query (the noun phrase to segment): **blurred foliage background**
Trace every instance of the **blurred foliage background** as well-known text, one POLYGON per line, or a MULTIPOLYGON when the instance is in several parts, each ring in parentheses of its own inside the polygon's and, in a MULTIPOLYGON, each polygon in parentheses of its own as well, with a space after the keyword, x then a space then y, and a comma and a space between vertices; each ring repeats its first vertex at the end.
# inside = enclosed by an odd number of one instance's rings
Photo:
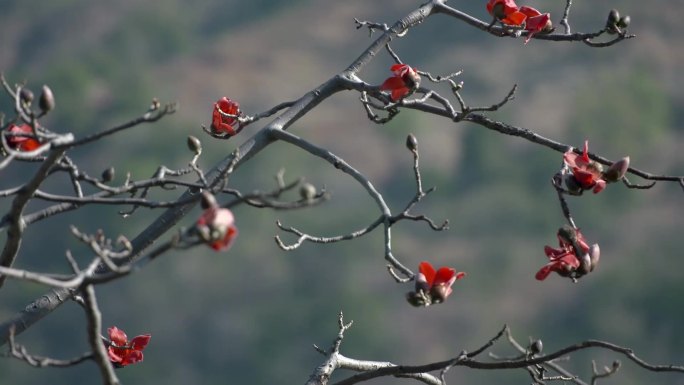
MULTIPOLYGON (((478 347, 507 323, 521 342, 540 337, 549 351, 592 337, 631 347, 648 362, 683 364, 684 349, 681 267, 682 191, 676 184, 659 184, 649 191, 634 191, 615 184, 600 194, 569 199, 575 219, 589 240, 602 246, 600 269, 576 284, 555 276, 539 283, 533 275, 546 261, 542 247, 555 244, 555 231, 564 223, 550 178, 560 165, 562 154, 475 126, 404 111, 386 126, 370 124, 354 92, 336 94, 293 126, 290 130, 342 156, 371 179, 396 211, 414 194, 410 154, 403 145, 409 131, 418 136, 425 185, 439 188, 416 209, 438 221, 449 218, 451 230, 435 233, 420 223, 404 222, 393 228, 394 254, 411 267, 425 259, 469 273, 445 304, 425 309, 411 308, 403 298, 410 285, 397 285, 385 272, 381 232, 337 245, 305 245, 291 253, 279 250, 273 241, 276 220, 322 236, 346 233, 364 226, 378 215, 371 198, 351 179, 322 162, 284 144, 275 144, 236 171, 230 185, 243 191, 273 188, 275 173, 284 166, 288 178, 302 177, 334 194, 325 205, 297 212, 277 212, 240 206, 235 211, 241 236, 232 251, 218 255, 205 248, 172 253, 135 275, 98 288, 105 326, 116 325, 132 335, 150 332, 153 336, 143 363, 118 371, 124 384, 163 384, 303 383, 322 358, 310 345, 328 346, 336 334, 337 312, 355 321, 341 349, 349 357, 417 364, 444 359, 478 347)), ((182 168, 192 157, 184 145, 187 134, 203 137, 205 152, 200 163, 206 170, 261 127, 257 123, 227 142, 204 137, 199 125, 209 124, 212 102, 224 95, 239 101, 247 113, 261 112, 280 102, 295 99, 347 66, 371 42, 365 30, 356 30, 352 18, 392 23, 420 3, 408 0, 340 1, 168 1, 0 0, 0 68, 12 82, 24 81, 35 90, 48 83, 55 93, 58 108, 40 123, 54 130, 81 136, 125 121, 145 111, 153 97, 179 103, 180 111, 156 124, 139 127, 71 154, 93 176, 114 165, 121 183, 128 171, 135 179, 150 176, 159 164, 182 168)), ((635 39, 601 50, 584 45, 494 38, 453 19, 438 15, 394 43, 393 48, 410 65, 441 75, 463 69, 464 95, 471 105, 488 105, 500 101, 515 82, 520 86, 515 99, 493 117, 578 147, 588 137, 591 150, 615 159, 630 154, 634 166, 654 173, 684 173, 682 46, 681 3, 653 0, 647 8, 635 0, 574 3, 569 21, 576 32, 600 30, 611 7, 631 16, 635 39)), ((84 264, 91 256, 69 233, 68 223, 91 233, 101 228, 114 239, 119 233, 132 238, 159 214, 145 209, 123 220, 115 207, 88 207, 29 227, 16 267, 44 271, 67 271, 63 250, 70 249, 84 264)), ((32 353, 67 358, 87 350, 84 312, 70 302, 18 338, 32 353)), ((70 369, 37 369, 4 357, 0 361, 0 384, 92 384, 98 373, 92 362, 70 369)), ((10 280, 0 292, 0 319, 6 319, 46 291, 44 287, 10 280)), ((460 368, 449 372, 449 382, 468 384, 510 384, 530 382, 525 371, 486 372, 460 368)), ((602 384, 684 383, 682 376, 648 373, 627 362, 619 374, 602 384)), ((589 375, 592 359, 609 366, 616 356, 590 350, 565 363, 576 374, 589 375)), ((381 54, 360 76, 377 85, 388 76, 391 58, 381 54)), ((0 188, 16 185, 34 166, 21 165, 2 172, 0 188)), ((479 18, 488 19, 483 1, 449 3, 479 18)), ((560 19, 565 2, 528 2, 560 19)), ((9 99, 0 99, 1 112, 12 113, 9 99)), ((51 191, 67 191, 69 186, 54 180, 51 191)), ((492 350, 503 355, 510 350, 501 345, 492 350)), ((407 380, 383 379, 374 383, 395 383, 407 380)))

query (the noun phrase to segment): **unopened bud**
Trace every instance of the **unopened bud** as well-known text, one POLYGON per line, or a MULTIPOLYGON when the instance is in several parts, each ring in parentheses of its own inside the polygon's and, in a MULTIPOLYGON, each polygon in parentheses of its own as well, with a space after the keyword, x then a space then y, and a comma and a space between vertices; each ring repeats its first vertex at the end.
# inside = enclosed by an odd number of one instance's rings
POLYGON ((563 178, 564 183, 566 188, 570 194, 577 195, 582 192, 582 188, 581 186, 576 179, 573 174, 565 174, 563 178))
POLYGON ((627 156, 612 164, 603 174, 603 179, 610 183, 616 182, 622 179, 626 173, 629 167, 630 162, 630 158, 627 156))
POLYGON ((187 138, 187 145, 190 150, 196 155, 200 155, 202 151, 202 147, 201 142, 197 137, 190 135, 187 138))
POLYGON ((203 191, 201 195, 201 206, 203 209, 207 209, 211 207, 218 207, 218 204, 214 196, 214 195, 207 191, 203 191))
POLYGON ((590 271, 593 271, 597 266, 599 262, 600 256, 600 249, 598 244, 593 244, 590 248, 588 253, 590 257, 591 264, 591 268, 590 271))
POLYGON ((622 363, 618 360, 614 360, 612 364, 613 371, 614 371, 620 368, 621 364, 622 363))
POLYGON ((315 198, 317 192, 315 186, 309 183, 304 183, 300 188, 299 192, 302 199, 307 200, 311 200, 315 198))
POLYGON ((433 303, 441 303, 445 301, 449 294, 449 289, 446 285, 440 284, 441 285, 436 285, 431 288, 430 293, 431 298, 433 303))
POLYGON ((631 19, 629 15, 628 15, 621 17, 617 24, 618 27, 622 29, 624 29, 628 27, 630 25, 631 19))
POLYGON ((535 340, 530 344, 529 349, 532 354, 538 354, 542 352, 543 348, 543 344, 541 340, 535 340))
POLYGON ((619 11, 615 9, 611 9, 608 16, 606 24, 606 27, 610 27, 616 25, 620 19, 619 11))
POLYGON ((102 172, 101 176, 101 180, 103 183, 107 183, 113 180, 115 176, 115 171, 114 167, 110 167, 108 168, 102 172))
POLYGON ((576 243, 577 237, 577 232, 572 226, 565 224, 567 225, 563 225, 558 231, 557 234, 560 240, 561 239, 564 243, 568 244, 572 244, 576 243))
POLYGON ((421 306, 425 306, 425 302, 423 298, 419 293, 413 292, 409 292, 407 293, 406 294, 406 300, 413 306, 417 307, 421 306))
POLYGON ((417 143, 417 138, 411 133, 407 136, 406 141, 406 147, 411 151, 416 151, 417 149, 418 141, 417 143))
POLYGON ((51 90, 47 85, 43 85, 41 94, 39 100, 39 107, 44 114, 50 111, 55 108, 55 100, 53 94, 51 90))
POLYGON ((32 91, 30 89, 26 88, 22 88, 19 95, 22 102, 26 104, 26 105, 30 105, 34 99, 34 95, 32 91))
POLYGON ((589 253, 584 253, 586 254, 578 255, 576 254, 580 263, 579 267, 577 269, 577 273, 581 276, 586 274, 590 272, 592 268, 591 261, 589 253))

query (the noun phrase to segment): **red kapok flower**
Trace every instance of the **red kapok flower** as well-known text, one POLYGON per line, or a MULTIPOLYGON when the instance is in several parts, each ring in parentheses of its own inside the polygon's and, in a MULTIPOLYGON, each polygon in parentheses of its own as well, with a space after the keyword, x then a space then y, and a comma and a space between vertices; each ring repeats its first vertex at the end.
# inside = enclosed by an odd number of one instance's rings
POLYGON ((232 213, 229 209, 216 206, 209 206, 202 214, 196 223, 197 230, 201 238, 213 249, 217 251, 224 251, 230 248, 238 234, 238 230, 234 223, 234 217, 232 213))
MULTIPOLYGON (((40 143, 37 139, 26 136, 7 136, 7 142, 9 147, 14 150, 23 151, 32 151, 40 147, 40 143)), ((23 124, 18 126, 14 124, 10 124, 6 131, 10 133, 17 134, 27 134, 31 135, 34 134, 33 128, 27 124, 23 124)))
POLYGON ((140 335, 135 337, 129 342, 126 334, 115 326, 109 328, 108 331, 110 341, 108 349, 108 355, 111 362, 117 367, 121 367, 143 361, 143 355, 142 351, 147 345, 151 338, 151 334, 140 335))
POLYGON ((441 267, 437 270, 428 262, 424 261, 419 264, 419 273, 415 279, 415 292, 409 292, 406 299, 415 306, 426 306, 433 304, 444 302, 448 296, 452 293, 452 286, 455 281, 463 278, 466 274, 463 272, 457 272, 455 269, 447 267, 441 267))
POLYGON ((421 79, 415 69, 405 64, 395 64, 390 67, 390 69, 395 75, 384 81, 380 88, 382 91, 390 91, 392 101, 397 101, 403 98, 419 87, 420 81, 421 79))
POLYGON ((522 25, 526 18, 526 15, 519 11, 519 9, 514 0, 489 0, 486 6, 487 11, 493 16, 504 24, 513 25, 522 25))
POLYGON ((594 270, 598 264, 600 254, 600 250, 598 244, 589 246, 584 237, 579 230, 568 226, 561 227, 557 234, 560 248, 554 248, 549 246, 545 246, 544 251, 550 262, 540 269, 534 277, 538 280, 545 280, 551 272, 555 272, 564 277, 569 277, 574 280, 594 270))
POLYGON ((233 127, 237 124, 239 129, 239 121, 237 117, 240 115, 239 104, 226 97, 223 97, 214 104, 214 108, 212 114, 212 121, 211 128, 213 133, 220 134, 226 134, 229 136, 236 135, 237 129, 233 127))
POLYGON ((541 32, 550 32, 553 27, 552 24, 549 13, 542 13, 536 9, 528 6, 523 6, 518 9, 522 13, 526 16, 525 23, 525 28, 528 32, 525 42, 526 45, 532 37, 534 35, 541 32))
POLYGON ((602 168, 601 164, 591 160, 588 155, 588 141, 585 141, 583 152, 581 155, 575 153, 572 149, 563 154, 565 164, 569 167, 572 172, 575 181, 582 190, 591 189, 595 193, 602 191, 606 185, 606 181, 602 177, 602 168))

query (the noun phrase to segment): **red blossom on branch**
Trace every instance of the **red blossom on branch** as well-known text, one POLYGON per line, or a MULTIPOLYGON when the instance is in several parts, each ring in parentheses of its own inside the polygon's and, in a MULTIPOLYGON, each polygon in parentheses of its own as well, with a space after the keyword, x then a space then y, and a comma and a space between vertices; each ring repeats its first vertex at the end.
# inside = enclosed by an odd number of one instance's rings
POLYGON ((226 134, 229 136, 235 135, 239 129, 239 121, 237 117, 240 115, 239 104, 226 97, 223 97, 214 104, 214 108, 212 114, 212 120, 211 129, 214 134, 226 134), (237 128, 233 127, 237 124, 237 128))
POLYGON ((235 225, 234 215, 229 209, 220 207, 212 200, 213 204, 209 205, 202 214, 196 223, 196 228, 201 238, 213 249, 217 251, 226 251, 231 247, 238 234, 237 228, 235 225))
POLYGON ((549 246, 545 246, 544 251, 550 261, 536 273, 535 278, 538 280, 545 280, 552 271, 564 277, 569 277, 574 280, 592 271, 597 267, 600 255, 600 249, 597 243, 589 246, 584 237, 579 230, 568 226, 561 227, 557 234, 559 242, 559 248, 554 248, 549 246))
POLYGON ((467 274, 463 272, 458 272, 454 269, 449 267, 441 267, 437 270, 428 262, 424 261, 419 264, 419 273, 415 279, 415 291, 407 293, 407 300, 415 306, 426 306, 433 304, 444 302, 452 292, 452 286, 456 280, 462 279, 467 274))
POLYGON ((572 179, 566 181, 570 191, 574 192, 578 189, 573 187, 580 187, 579 191, 591 189, 595 193, 602 191, 606 185, 606 181, 602 179, 603 171, 601 164, 591 160, 588 155, 588 140, 585 142, 582 154, 577 154, 571 149, 563 155, 565 164, 569 167, 572 172, 572 179), (576 186, 571 185, 574 179, 576 186))
POLYGON ((526 20, 526 15, 520 11, 514 0, 489 0, 486 6, 487 12, 498 20, 505 24, 519 26, 526 20))
POLYGON ((397 101, 405 97, 417 89, 419 86, 421 79, 415 69, 405 64, 395 64, 390 67, 390 69, 394 74, 394 76, 387 78, 380 87, 381 90, 391 92, 391 97, 392 101, 397 101))
POLYGON ((549 13, 542 13, 536 9, 528 6, 523 6, 518 10, 526 16, 525 23, 525 30, 529 31, 524 43, 527 44, 534 35, 538 33, 550 32, 553 28, 549 13))
POLYGON ((126 333, 115 326, 108 328, 109 340, 108 355, 111 362, 117 367, 122 367, 144 361, 142 352, 149 342, 151 338, 151 334, 140 335, 135 337, 129 342, 126 333))
MULTIPOLYGON (((41 143, 37 139, 26 136, 7 136, 7 142, 9 147, 14 150, 21 151, 32 151, 40 147, 41 143)), ((10 124, 6 131, 13 134, 21 134, 34 135, 34 131, 32 127, 28 124, 24 124, 20 125, 10 124)))

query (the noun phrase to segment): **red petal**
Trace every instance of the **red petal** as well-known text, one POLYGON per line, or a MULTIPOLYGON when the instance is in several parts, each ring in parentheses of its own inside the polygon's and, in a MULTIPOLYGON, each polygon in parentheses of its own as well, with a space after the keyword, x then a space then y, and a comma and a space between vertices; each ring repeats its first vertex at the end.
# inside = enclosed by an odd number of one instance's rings
POLYGON ((132 339, 130 343, 131 349, 138 350, 142 350, 146 347, 149 342, 151 338, 151 334, 146 334, 144 335, 139 335, 132 339))
POLYGON ((460 272, 456 273, 456 280, 459 280, 465 277, 466 275, 466 273, 464 272, 460 272))
POLYGON ((582 158, 587 164, 590 160, 588 154, 588 140, 585 140, 582 156, 582 158))
POLYGON ((551 264, 547 264, 538 271, 535 276, 536 279, 542 281, 540 280, 545 280, 551 272, 552 270, 551 264))
POLYGON ((226 251, 231 248, 234 241, 238 234, 238 230, 235 226, 231 226, 233 227, 228 228, 224 237, 221 239, 214 242, 210 245, 214 250, 219 251, 226 251))
POLYGON ((139 351, 135 350, 130 350, 123 359, 124 360, 120 363, 123 367, 130 364, 134 364, 143 361, 143 353, 139 351))
POLYGON ((401 88, 405 88, 405 83, 401 77, 397 77, 396 76, 388 78, 387 78, 380 87, 381 90, 388 91, 393 90, 391 91, 401 88))
POLYGON ((583 187, 581 188, 587 189, 592 188, 596 182, 594 174, 585 170, 578 168, 574 168, 573 173, 574 177, 578 183, 583 187))
POLYGON ((117 346, 123 346, 127 345, 128 341, 127 336, 123 331, 119 329, 115 326, 108 328, 109 339, 117 346))
POLYGON ((428 262, 424 261, 420 263, 419 268, 419 272, 423 274, 425 277, 429 287, 432 287, 435 279, 436 272, 432 265, 428 262))
POLYGON ((111 362, 120 363, 123 359, 122 355, 125 354, 125 349, 116 349, 112 347, 108 347, 108 356, 111 362))
POLYGON ((533 17, 541 15, 541 12, 536 9, 532 7, 526 6, 520 6, 519 11, 528 17, 533 17))
POLYGON ((390 67, 390 69, 395 75, 400 77, 404 75, 407 71, 411 69, 408 65, 404 64, 395 64, 390 67))
POLYGON ((447 283, 451 280, 455 278, 454 277, 456 273, 455 269, 446 267, 440 267, 436 273, 436 275, 434 281, 434 285, 437 285, 447 283))
POLYGON ((397 89, 394 89, 391 94, 391 97, 393 101, 397 101, 408 95, 409 91, 409 89, 405 87, 397 89))
POLYGON ((516 11, 505 15, 507 16, 502 21, 502 22, 509 25, 520 25, 526 20, 526 16, 523 13, 516 11))

